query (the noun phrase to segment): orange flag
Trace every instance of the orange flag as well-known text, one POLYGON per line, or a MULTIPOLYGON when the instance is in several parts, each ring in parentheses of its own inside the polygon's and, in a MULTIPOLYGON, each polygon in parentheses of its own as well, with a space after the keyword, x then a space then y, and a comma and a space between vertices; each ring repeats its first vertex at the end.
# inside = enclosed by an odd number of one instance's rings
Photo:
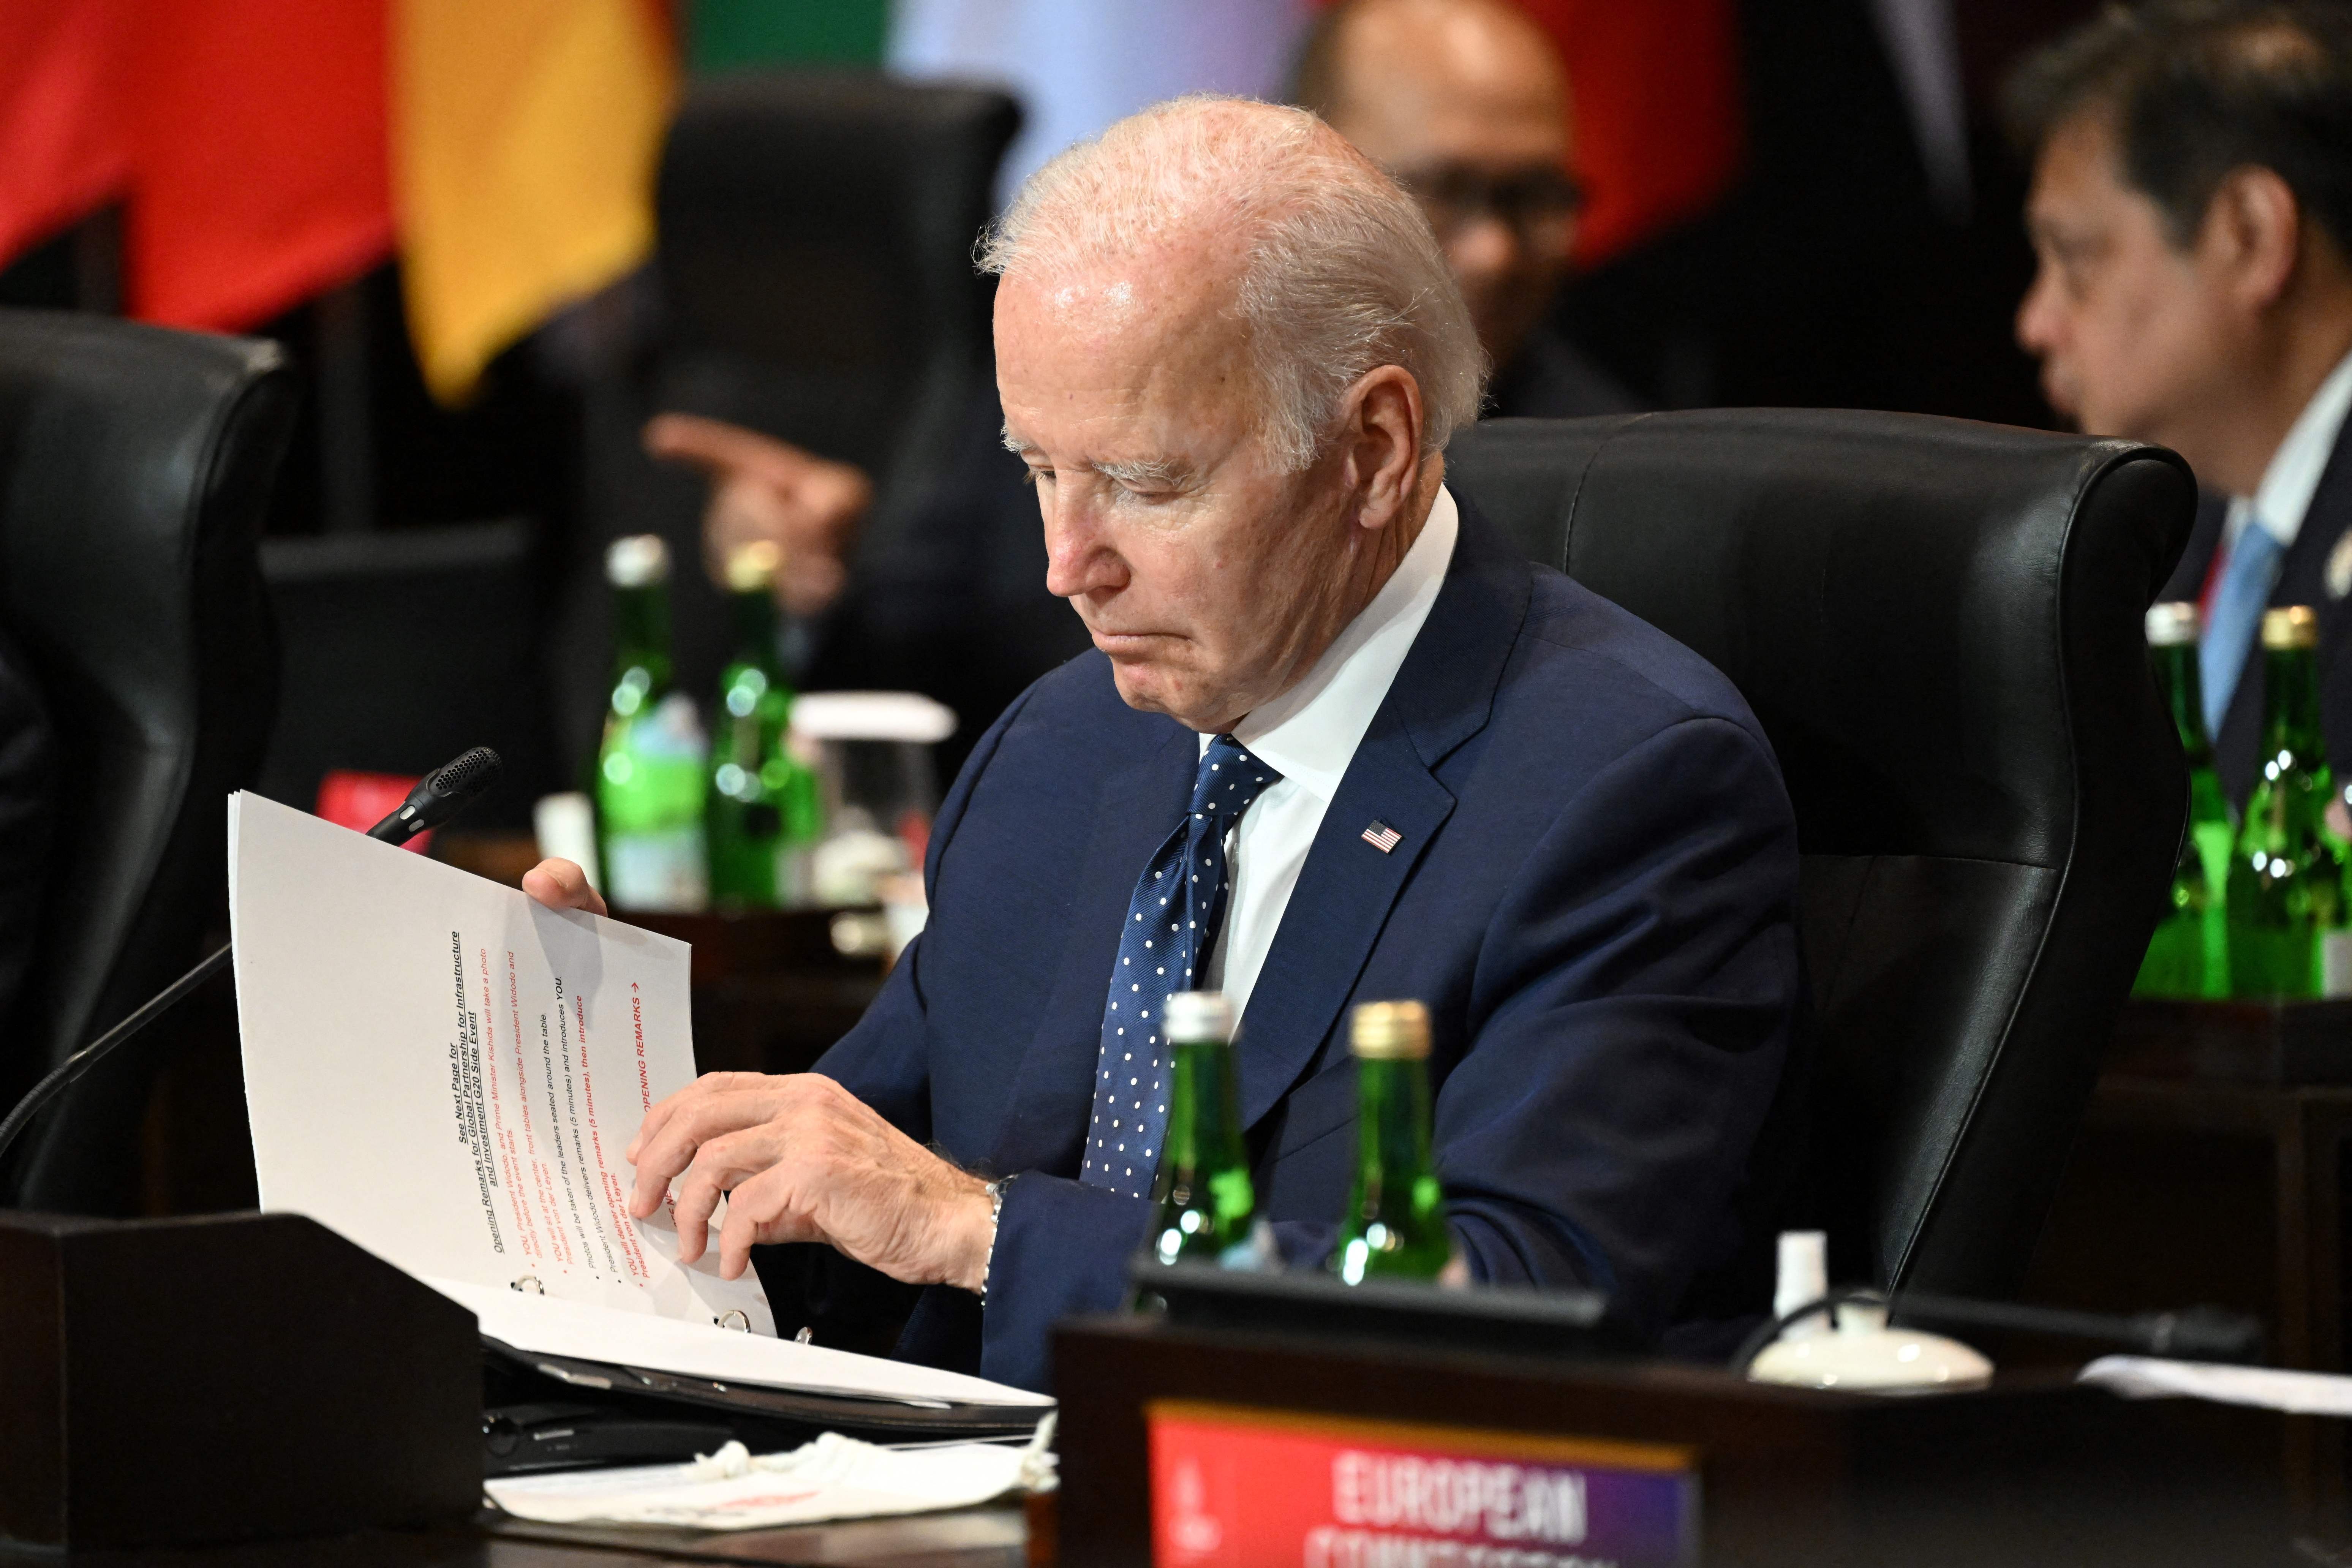
POLYGON ((563 304, 604 286, 637 265, 652 250, 654 173, 675 89, 676 68, 664 30, 646 0, 394 0, 394 168, 401 216, 404 282, 411 336, 428 386, 444 402, 464 399, 493 356, 563 304))

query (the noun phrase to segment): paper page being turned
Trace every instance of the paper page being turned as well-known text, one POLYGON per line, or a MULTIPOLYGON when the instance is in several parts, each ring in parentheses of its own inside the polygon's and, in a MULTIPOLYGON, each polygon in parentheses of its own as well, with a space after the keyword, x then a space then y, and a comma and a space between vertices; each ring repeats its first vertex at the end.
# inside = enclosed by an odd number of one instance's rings
POLYGON ((692 1266, 680 1266, 667 1210, 639 1222, 625 1207, 635 1173, 623 1156, 647 1107, 692 1080, 688 946, 667 937, 575 911, 551 911, 524 895, 246 793, 231 798, 232 924, 245 1073, 262 1207, 306 1213, 413 1274, 773 1334, 772 1316, 754 1275, 722 1281, 715 1246, 692 1266))

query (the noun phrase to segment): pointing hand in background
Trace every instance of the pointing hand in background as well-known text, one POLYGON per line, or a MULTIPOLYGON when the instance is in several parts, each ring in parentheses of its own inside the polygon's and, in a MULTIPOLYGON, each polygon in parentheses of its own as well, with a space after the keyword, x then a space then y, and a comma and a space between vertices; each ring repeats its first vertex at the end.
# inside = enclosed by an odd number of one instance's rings
POLYGON ((778 545, 782 561, 774 583, 779 604, 789 613, 803 616, 822 611, 839 593, 846 576, 845 561, 858 526, 873 501, 873 486, 867 476, 855 466, 817 457, 801 447, 745 427, 698 416, 670 413, 648 420, 642 438, 650 456, 702 468, 712 482, 702 526, 705 561, 714 581, 724 582, 724 563, 741 545, 763 539, 778 545))

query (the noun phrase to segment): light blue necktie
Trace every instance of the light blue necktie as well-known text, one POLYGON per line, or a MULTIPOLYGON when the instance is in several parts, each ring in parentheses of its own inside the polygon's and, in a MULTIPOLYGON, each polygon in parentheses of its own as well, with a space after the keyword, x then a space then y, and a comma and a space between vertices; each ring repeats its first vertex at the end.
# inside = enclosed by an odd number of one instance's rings
POLYGON ((2199 656, 2200 682, 2207 736, 2216 741, 2242 674, 2272 589, 2276 567, 2284 550, 2275 537, 2251 515, 2231 548, 2201 637, 2199 656))
POLYGON ((1210 952, 1225 912, 1230 879, 1223 844, 1228 831, 1264 790, 1282 777, 1228 735, 1217 735, 1200 759, 1188 814, 1146 865, 1132 898, 1107 998, 1092 1110, 1080 1180, 1131 1196, 1145 1196, 1151 1188, 1167 1118, 1168 1052, 1161 1032, 1165 999, 1172 993, 1195 989, 1194 969, 1210 952))

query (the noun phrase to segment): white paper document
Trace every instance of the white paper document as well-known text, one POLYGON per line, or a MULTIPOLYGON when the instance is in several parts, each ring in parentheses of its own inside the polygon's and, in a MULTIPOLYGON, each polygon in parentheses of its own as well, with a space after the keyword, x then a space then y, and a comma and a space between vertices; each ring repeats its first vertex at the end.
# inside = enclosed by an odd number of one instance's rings
POLYGON ((230 797, 230 892, 244 1070, 262 1208, 307 1215, 475 1310, 485 1332, 523 1350, 734 1381, 900 1399, 1048 1405, 1041 1396, 950 1373, 781 1341, 755 1273, 721 1280, 715 1245, 693 1265, 681 1265, 667 1209, 641 1221, 625 1211, 635 1172, 623 1156, 647 1108, 693 1079, 688 945, 598 916, 549 910, 525 895, 247 793, 230 797))
POLYGON ((522 894, 247 793, 231 800, 232 930, 246 1079, 262 1207, 302 1211, 411 1273, 711 1323, 732 1310, 765 1334, 774 1327, 757 1279, 719 1279, 715 1252, 682 1267, 666 1215, 638 1222, 625 1212, 634 1170, 621 1157, 649 1106, 693 1079, 687 944, 583 912, 551 910, 522 894))

